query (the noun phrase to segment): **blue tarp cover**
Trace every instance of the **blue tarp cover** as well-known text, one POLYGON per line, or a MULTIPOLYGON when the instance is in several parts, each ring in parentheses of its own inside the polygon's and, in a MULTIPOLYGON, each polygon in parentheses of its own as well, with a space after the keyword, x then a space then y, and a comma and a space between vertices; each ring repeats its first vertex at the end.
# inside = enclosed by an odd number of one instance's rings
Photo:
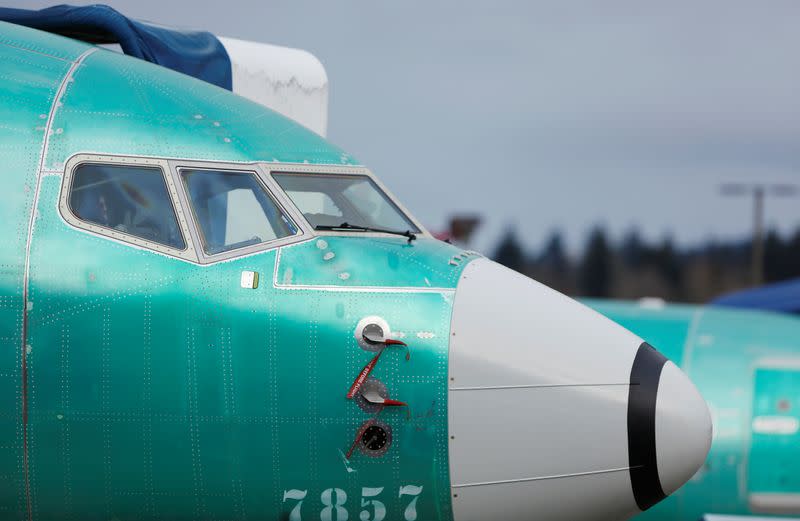
POLYGON ((721 306, 764 310, 800 314, 800 279, 793 279, 788 281, 767 285, 724 295, 712 301, 711 304, 721 306))
POLYGON ((40 10, 0 8, 0 20, 41 30, 96 44, 107 43, 118 43, 126 54, 172 69, 230 90, 232 86, 232 76, 230 59, 221 42, 211 33, 204 31, 175 30, 128 18, 109 6, 103 5, 75 6, 58 5, 40 10))

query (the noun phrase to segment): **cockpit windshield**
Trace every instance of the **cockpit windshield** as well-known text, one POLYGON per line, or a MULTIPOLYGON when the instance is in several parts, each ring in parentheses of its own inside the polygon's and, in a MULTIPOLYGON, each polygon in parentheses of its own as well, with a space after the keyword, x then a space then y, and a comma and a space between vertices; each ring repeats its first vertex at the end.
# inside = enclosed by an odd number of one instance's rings
POLYGON ((212 255, 235 249, 271 241, 297 234, 297 228, 268 194, 252 172, 245 172, 185 169, 180 172, 184 183, 197 221, 199 225, 206 253, 212 255))
POLYGON ((368 176, 300 173, 272 173, 274 178, 315 229, 335 229, 341 231, 363 231, 420 232, 418 228, 368 176))

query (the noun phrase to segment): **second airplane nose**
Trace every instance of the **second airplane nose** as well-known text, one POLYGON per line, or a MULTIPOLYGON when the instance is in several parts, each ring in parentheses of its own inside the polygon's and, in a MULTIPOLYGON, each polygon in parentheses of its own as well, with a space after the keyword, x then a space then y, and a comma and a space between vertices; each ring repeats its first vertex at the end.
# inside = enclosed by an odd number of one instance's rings
POLYGON ((676 490, 692 476, 698 467, 694 462, 703 462, 710 448, 711 436, 711 419, 707 405, 694 386, 680 369, 647 343, 642 343, 637 350, 631 369, 627 423, 629 460, 632 490, 639 510, 645 510, 676 490))
POLYGON ((667 495, 671 494, 692 477, 697 468, 684 462, 704 462, 709 451, 712 437, 712 423, 709 409, 705 401, 695 387, 681 370, 671 362, 667 362, 662 370, 656 402, 656 443, 657 465, 663 492, 667 495))
POLYGON ((508 520, 580 520, 624 519, 655 504, 684 483, 704 462, 711 440, 711 423, 707 406, 687 377, 653 348, 628 331, 573 300, 491 261, 479 259, 466 266, 457 288, 453 310, 448 401, 451 481, 455 521, 484 520, 500 513, 508 520))

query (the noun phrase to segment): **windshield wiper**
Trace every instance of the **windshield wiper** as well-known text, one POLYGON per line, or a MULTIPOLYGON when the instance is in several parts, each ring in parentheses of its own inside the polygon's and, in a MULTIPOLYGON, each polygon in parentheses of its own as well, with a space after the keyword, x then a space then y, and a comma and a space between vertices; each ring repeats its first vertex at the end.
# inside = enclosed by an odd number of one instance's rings
POLYGON ((346 222, 339 225, 317 225, 313 228, 316 230, 330 231, 347 230, 353 230, 374 232, 398 235, 408 238, 408 242, 410 243, 417 238, 416 234, 410 230, 403 231, 379 228, 357 225, 353 225, 346 222))

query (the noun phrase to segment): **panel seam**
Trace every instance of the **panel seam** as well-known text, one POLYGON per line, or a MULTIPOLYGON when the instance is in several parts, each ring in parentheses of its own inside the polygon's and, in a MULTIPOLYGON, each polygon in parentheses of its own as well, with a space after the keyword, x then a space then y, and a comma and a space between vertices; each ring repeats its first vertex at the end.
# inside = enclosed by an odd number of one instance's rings
POLYGON ((614 468, 572 473, 554 475, 531 477, 511 479, 491 481, 460 484, 452 485, 452 488, 461 488, 482 486, 507 484, 525 482, 556 479, 568 478, 627 471, 638 467, 632 467, 626 466, 624 467, 614 468))
POLYGON ((688 329, 682 352, 681 370, 689 377, 692 364, 692 358, 694 354, 695 340, 699 327, 700 322, 704 315, 705 311, 702 307, 694 312, 691 320, 689 330, 688 329))
POLYGON ((620 386, 627 387, 640 384, 633 382, 615 383, 576 383, 554 384, 529 384, 511 385, 479 386, 450 387, 448 391, 472 391, 495 390, 539 389, 556 388, 591 387, 620 386))
POLYGON ((38 202, 44 168, 46 162, 52 128, 56 113, 61 105, 61 100, 74 73, 87 56, 95 52, 98 48, 89 48, 73 61, 62 80, 52 102, 44 129, 44 135, 40 157, 36 172, 36 185, 29 220, 25 251, 25 261, 23 277, 23 311, 21 353, 21 377, 22 391, 21 396, 23 447, 23 474, 28 521, 33 519, 29 466, 28 429, 28 382, 27 359, 28 324, 30 257, 32 238, 38 207, 38 202))
POLYGON ((0 41, 0 45, 2 45, 21 51, 46 57, 64 62, 71 62, 72 60, 44 52, 31 49, 4 41, 0 41))

